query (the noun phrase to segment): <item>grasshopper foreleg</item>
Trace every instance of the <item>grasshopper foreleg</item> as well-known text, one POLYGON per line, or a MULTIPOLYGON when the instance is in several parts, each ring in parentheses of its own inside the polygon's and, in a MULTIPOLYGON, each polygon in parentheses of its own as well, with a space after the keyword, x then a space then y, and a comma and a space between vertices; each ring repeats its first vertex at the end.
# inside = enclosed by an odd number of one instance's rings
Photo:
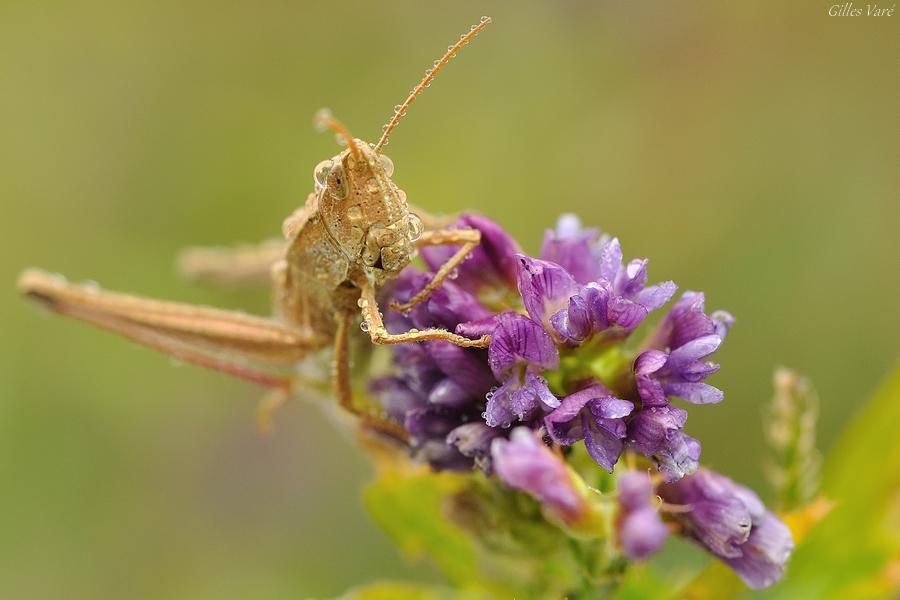
POLYGON ((392 334, 387 331, 377 304, 374 287, 368 280, 360 284, 361 291, 360 306, 364 324, 364 328, 368 333, 373 343, 381 345, 388 345, 412 342, 435 341, 446 341, 461 347, 475 347, 484 348, 490 345, 490 336, 486 335, 476 339, 471 339, 451 332, 444 329, 432 328, 421 330, 412 330, 398 334, 392 334))
POLYGON ((440 267, 426 286, 405 303, 391 302, 390 307, 394 310, 404 312, 408 311, 415 306, 428 298, 459 266, 479 243, 481 234, 478 229, 448 229, 425 232, 417 242, 417 246, 448 245, 448 244, 459 245, 458 250, 440 267))

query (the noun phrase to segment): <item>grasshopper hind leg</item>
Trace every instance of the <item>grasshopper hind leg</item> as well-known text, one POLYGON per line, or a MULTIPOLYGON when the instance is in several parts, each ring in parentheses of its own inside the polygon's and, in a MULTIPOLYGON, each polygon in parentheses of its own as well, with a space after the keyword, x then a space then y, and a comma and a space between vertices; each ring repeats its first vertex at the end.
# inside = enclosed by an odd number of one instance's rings
POLYGON ((27 270, 19 277, 18 286, 22 293, 53 311, 86 322, 183 361, 218 371, 270 388, 289 389, 292 383, 288 368, 312 350, 323 345, 323 341, 309 331, 288 326, 276 321, 239 312, 194 305, 156 300, 98 289, 93 285, 71 283, 59 276, 36 270, 27 270))

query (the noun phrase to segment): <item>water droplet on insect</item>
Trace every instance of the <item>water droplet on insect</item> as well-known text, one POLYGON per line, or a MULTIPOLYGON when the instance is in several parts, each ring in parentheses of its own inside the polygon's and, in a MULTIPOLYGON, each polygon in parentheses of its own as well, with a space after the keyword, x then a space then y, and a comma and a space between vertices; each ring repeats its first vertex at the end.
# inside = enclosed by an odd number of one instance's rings
POLYGON ((393 109, 394 114, 400 113, 401 109, 402 109, 402 105, 398 105, 400 104, 396 105, 395 105, 393 109))
POLYGON ((378 155, 378 160, 382 168, 387 176, 390 177, 393 175, 394 169, 394 165, 392 160, 387 156, 383 154, 378 155))
POLYGON ((363 320, 360 324, 360 329, 364 332, 368 332, 370 328, 369 325, 368 321, 363 320))
POLYGON ((409 333, 416 334, 414 333, 419 333, 419 330, 416 328, 411 328, 409 331, 409 333))
POLYGON ((454 268, 448 275, 448 279, 454 280, 458 278, 459 277, 459 273, 458 269, 454 268))
POLYGON ((361 308, 364 308, 367 304, 366 300, 362 298, 359 298, 357 302, 357 306, 361 308))
POLYGON ((485 410, 481 415, 482 419, 487 419, 487 413, 485 410))
POLYGON ((417 240, 421 237, 423 230, 423 225, 421 219, 416 215, 411 213, 408 217, 408 225, 407 236, 409 240, 413 242, 417 240))
POLYGON ((337 133, 335 135, 335 139, 336 143, 340 146, 345 146, 347 145, 347 141, 341 134, 337 133))
POLYGON ((314 183, 317 190, 325 189, 328 176, 333 167, 333 161, 329 159, 317 164, 314 170, 314 183))
POLYGON ((490 17, 486 16, 481 16, 480 21, 482 23, 484 23, 488 21, 490 17))
POLYGON ((433 65, 436 69, 440 64, 440 60, 436 60, 433 63, 433 65))

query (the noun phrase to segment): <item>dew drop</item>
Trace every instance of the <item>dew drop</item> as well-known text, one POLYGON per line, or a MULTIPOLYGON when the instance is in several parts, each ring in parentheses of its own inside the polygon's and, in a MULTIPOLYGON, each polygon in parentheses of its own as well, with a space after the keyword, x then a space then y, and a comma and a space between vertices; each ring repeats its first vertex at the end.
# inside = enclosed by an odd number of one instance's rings
POLYGON ((333 160, 327 159, 317 164, 314 170, 314 183, 317 190, 325 189, 328 176, 333 167, 333 160))
POLYGON ((378 161, 387 176, 390 177, 393 175, 394 169, 394 164, 392 160, 387 156, 381 153, 378 157, 378 161))
POLYGON ((481 417, 486 420, 487 418, 487 412, 485 411, 486 412, 482 412, 481 417))
POLYGON ((364 332, 368 332, 370 328, 369 323, 365 320, 363 320, 360 324, 360 329, 364 332))
POLYGON ((487 21, 491 18, 485 15, 480 18, 480 22, 483 23, 487 22, 487 21))
POLYGON ((357 306, 361 308, 364 308, 367 304, 366 300, 362 298, 359 298, 357 302, 357 306))
POLYGON ((419 330, 416 328, 411 328, 408 332, 414 334, 419 333, 419 330))
POLYGON ((454 268, 448 275, 448 279, 454 280, 458 278, 459 277, 459 273, 458 269, 454 268))
POLYGON ((346 146, 347 144, 347 140, 341 135, 336 133, 335 135, 335 139, 336 143, 340 146, 346 146))
POLYGON ((411 213, 408 217, 407 230, 407 238, 413 243, 421 237, 423 230, 423 225, 421 219, 416 215, 411 213))

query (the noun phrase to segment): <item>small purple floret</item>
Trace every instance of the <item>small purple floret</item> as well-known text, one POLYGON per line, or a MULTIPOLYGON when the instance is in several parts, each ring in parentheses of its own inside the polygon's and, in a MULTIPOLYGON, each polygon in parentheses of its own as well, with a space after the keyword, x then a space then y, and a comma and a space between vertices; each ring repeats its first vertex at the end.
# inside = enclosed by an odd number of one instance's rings
POLYGON ((674 513, 674 517, 682 525, 684 534, 697 541, 732 567, 739 576, 752 588, 762 588, 773 584, 782 577, 785 563, 795 547, 788 527, 766 508, 754 492, 722 475, 707 469, 702 469, 676 482, 660 486, 657 491, 667 503, 680 505, 686 510, 674 513))
POLYGON ((570 475, 564 461, 550 450, 535 433, 526 427, 518 427, 512 430, 509 440, 498 438, 493 441, 491 449, 494 470, 503 482, 508 486, 528 493, 565 521, 570 523, 579 519, 585 511, 585 501, 574 486, 570 475))
POLYGON ((546 381, 538 374, 545 369, 556 369, 559 365, 559 353, 553 341, 540 325, 520 313, 501 313, 494 330, 488 353, 488 363, 496 379, 502 382, 500 387, 489 394, 484 417, 487 425, 507 427, 515 420, 523 421, 533 416, 541 407, 553 408, 559 405, 559 401, 550 391, 546 381))
POLYGON ((621 511, 617 521, 618 543, 624 554, 630 558, 639 560, 646 558, 660 549, 668 536, 669 531, 662 521, 656 505, 656 497, 651 480, 647 473, 635 471, 628 471, 617 478, 618 503, 621 511))
POLYGON ((610 391, 602 385, 596 384, 562 398, 559 406, 544 418, 544 423, 550 436, 558 443, 569 446, 583 439, 590 456, 603 468, 611 473, 622 451, 626 430, 624 418, 633 411, 633 403, 614 397, 610 391))

